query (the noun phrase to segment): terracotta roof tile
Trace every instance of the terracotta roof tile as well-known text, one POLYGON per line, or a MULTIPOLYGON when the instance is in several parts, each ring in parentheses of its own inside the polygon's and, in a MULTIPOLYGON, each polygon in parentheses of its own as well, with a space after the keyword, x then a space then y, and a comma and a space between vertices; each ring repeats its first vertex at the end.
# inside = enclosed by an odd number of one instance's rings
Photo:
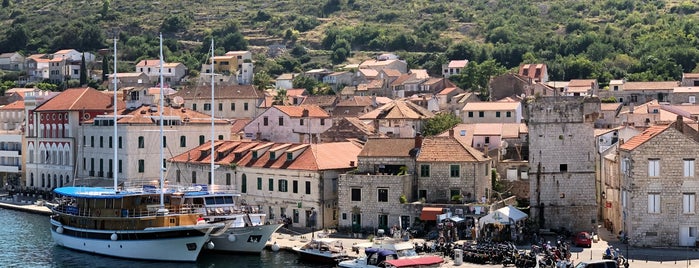
POLYGON ((483 154, 483 153, 469 146, 464 144, 453 137, 448 136, 444 137, 436 136, 434 137, 428 137, 424 139, 417 158, 416 161, 421 162, 467 162, 484 161, 488 159, 483 154))
POLYGON ((468 64, 469 61, 467 60, 453 60, 448 63, 448 68, 465 68, 468 64))
POLYGON ((648 128, 638 135, 633 137, 627 141, 618 148, 621 150, 628 150, 628 151, 636 149, 639 146, 666 130, 670 125, 656 125, 648 128))
POLYGON ((417 119, 430 118, 434 117, 434 113, 431 112, 426 109, 407 100, 395 100, 361 116, 360 115, 360 119, 417 119))
MULTIPOLYGON (((356 163, 358 153, 362 149, 352 142, 343 142, 316 144, 310 145, 306 144, 272 143, 268 146, 272 148, 254 160, 251 150, 256 147, 269 144, 255 141, 217 141, 215 145, 215 163, 229 165, 234 162, 240 166, 273 169, 300 170, 308 170, 313 171, 337 169, 352 169, 351 162, 356 163), (295 159, 288 161, 284 152, 303 150, 295 159), (275 159, 271 159, 270 154, 274 149, 281 149, 276 152, 275 159)), ((211 146, 210 141, 189 151, 169 159, 172 162, 195 163, 207 166, 211 161, 209 151, 211 146)))
POLYGON ((413 148, 415 148, 415 138, 376 138, 374 139, 368 139, 364 147, 359 154, 360 157, 410 157, 410 153, 413 148))
POLYGON ((592 84, 597 82, 597 80, 595 79, 573 79, 569 81, 568 85, 569 89, 571 87, 588 87, 592 84))
POLYGON ((308 116, 316 118, 328 118, 330 117, 328 113, 317 105, 312 105, 290 106, 286 106, 274 105, 273 107, 288 115, 289 117, 294 118, 299 118, 303 116, 303 111, 308 109, 308 116))
POLYGON ((304 105, 317 105, 322 107, 326 107, 334 105, 338 97, 333 95, 310 95, 312 96, 307 96, 302 103, 304 105))
POLYGON ((235 119, 233 123, 231 125, 231 133, 237 133, 242 132, 245 126, 253 120, 250 119, 235 119))
POLYGON ((623 84, 623 91, 646 90, 672 90, 676 87, 679 86, 679 82, 675 81, 662 81, 658 82, 627 82, 623 84))
MULTIPOLYGON (((71 111, 94 110, 103 110, 112 107, 112 97, 90 87, 83 88, 75 88, 67 89, 44 103, 35 110, 37 111, 71 111)), ((125 106, 123 101, 118 101, 118 107, 123 107, 125 106)))
POLYGON ((25 106, 24 101, 20 100, 19 100, 3 106, 1 108, 0 106, 0 110, 24 110, 25 106))

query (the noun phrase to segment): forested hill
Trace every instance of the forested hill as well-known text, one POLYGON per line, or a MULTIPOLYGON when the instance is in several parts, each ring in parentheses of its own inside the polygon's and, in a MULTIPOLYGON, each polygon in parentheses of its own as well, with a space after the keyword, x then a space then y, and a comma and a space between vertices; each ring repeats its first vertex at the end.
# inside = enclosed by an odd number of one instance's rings
POLYGON ((157 33, 162 32, 165 38, 167 61, 182 61, 191 69, 198 70, 208 48, 207 40, 216 39, 218 52, 280 43, 292 48, 291 53, 273 63, 261 65, 259 70, 272 74, 342 63, 354 56, 386 51, 396 52, 408 60, 412 67, 426 68, 434 73, 449 59, 468 59, 474 62, 484 62, 491 59, 507 68, 513 68, 522 63, 548 63, 551 79, 598 78, 602 83, 617 78, 632 80, 678 80, 683 72, 693 72, 699 60, 699 25, 696 1, 623 0, 591 1, 569 0, 343 0, 162 0, 158 1, 126 0, 79 1, 65 0, 2 0, 0 11, 0 52, 21 51, 26 54, 72 48, 82 51, 93 51, 110 46, 113 31, 119 33, 120 59, 130 61, 157 56, 157 33), (316 60, 320 54, 328 62, 316 60))

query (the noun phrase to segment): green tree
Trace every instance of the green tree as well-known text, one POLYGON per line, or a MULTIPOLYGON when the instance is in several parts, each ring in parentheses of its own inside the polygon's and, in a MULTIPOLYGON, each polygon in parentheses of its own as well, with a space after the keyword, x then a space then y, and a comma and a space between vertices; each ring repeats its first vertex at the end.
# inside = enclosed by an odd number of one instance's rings
POLYGON ((469 90, 473 92, 478 92, 481 99, 486 100, 489 98, 488 84, 491 77, 500 75, 505 73, 506 69, 497 62, 491 59, 483 62, 479 64, 475 62, 469 62, 464 71, 457 75, 451 76, 448 78, 455 83, 461 88, 469 90))
POLYGON ((304 75, 297 75, 292 82, 294 88, 303 88, 307 90, 308 92, 312 92, 318 83, 314 78, 308 77, 304 75))
POLYGON ((14 88, 16 87, 16 83, 13 81, 2 81, 4 82, 0 83, 0 94, 4 95, 5 91, 9 89, 14 88))
POLYGON ((447 130, 452 128, 461 122, 461 121, 457 116, 452 113, 439 113, 433 117, 426 120, 424 125, 423 130, 425 136, 431 136, 439 134, 447 130))
POLYGON ((8 8, 10 5, 10 1, 8 0, 3 0, 2 3, 2 7, 4 8, 8 8))
POLYGON ((102 60, 102 81, 106 81, 108 80, 108 76, 110 72, 109 69, 109 57, 108 57, 105 55, 102 60))
POLYGON ((87 73, 86 62, 84 52, 82 55, 80 68, 80 79, 79 81, 80 85, 86 85, 87 83, 87 73))
POLYGON ((184 15, 180 14, 172 14, 167 17, 163 21, 160 28, 162 32, 169 33, 182 32, 186 30, 192 23, 192 19, 184 15))
POLYGON ((253 80, 253 84, 257 90, 264 90, 271 86, 271 79, 270 75, 265 72, 262 72, 255 74, 253 80))
POLYGON ((287 90, 285 89, 278 89, 273 99, 273 104, 276 105, 286 105, 287 101, 287 90))
POLYGON ((103 19, 107 17, 109 11, 110 1, 111 0, 103 0, 102 7, 100 13, 103 19))

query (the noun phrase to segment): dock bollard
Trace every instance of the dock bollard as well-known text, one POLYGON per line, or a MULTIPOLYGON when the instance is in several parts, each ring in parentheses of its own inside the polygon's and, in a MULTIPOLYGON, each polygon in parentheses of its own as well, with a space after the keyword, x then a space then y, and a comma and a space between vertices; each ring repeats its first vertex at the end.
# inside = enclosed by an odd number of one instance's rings
POLYGON ((454 265, 457 266, 461 265, 463 262, 463 250, 461 249, 455 249, 454 252, 454 265))

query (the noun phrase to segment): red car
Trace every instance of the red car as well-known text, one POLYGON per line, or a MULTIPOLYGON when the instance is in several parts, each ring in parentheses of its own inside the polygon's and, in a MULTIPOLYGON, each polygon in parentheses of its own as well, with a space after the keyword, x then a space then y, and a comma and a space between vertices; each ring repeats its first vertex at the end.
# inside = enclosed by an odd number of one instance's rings
POLYGON ((590 234, 587 232, 579 232, 574 236, 573 243, 575 245, 581 247, 591 247, 592 242, 592 238, 590 234))

